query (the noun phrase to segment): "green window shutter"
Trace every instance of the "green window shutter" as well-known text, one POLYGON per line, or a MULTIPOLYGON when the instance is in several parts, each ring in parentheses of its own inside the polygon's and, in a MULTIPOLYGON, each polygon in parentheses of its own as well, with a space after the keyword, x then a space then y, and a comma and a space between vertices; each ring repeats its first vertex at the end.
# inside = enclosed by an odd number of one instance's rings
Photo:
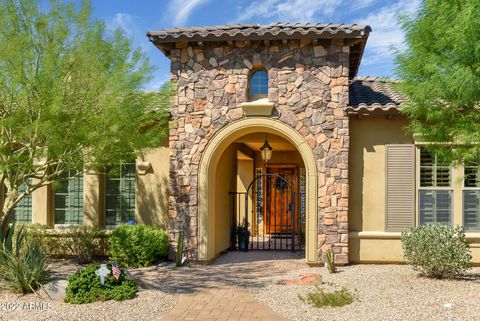
POLYGON ((107 226, 114 226, 127 223, 130 220, 135 218, 135 204, 136 198, 135 194, 136 182, 136 167, 135 162, 120 164, 107 168, 106 185, 106 210, 105 214, 107 226))
MULTIPOLYGON (((55 191, 54 196, 54 224, 83 224, 83 174, 74 178, 63 180, 55 191)), ((72 177, 74 173, 64 173, 64 178, 72 177)))
MULTIPOLYGON (((11 216, 11 222, 14 222, 18 224, 27 224, 32 223, 32 194, 26 196, 16 204, 13 210, 13 214, 15 214, 11 216)), ((26 192, 27 186, 25 183, 19 186, 19 193, 26 192)))
POLYGON ((386 231, 402 231, 414 227, 415 223, 415 146, 408 144, 390 145, 386 145, 386 231))

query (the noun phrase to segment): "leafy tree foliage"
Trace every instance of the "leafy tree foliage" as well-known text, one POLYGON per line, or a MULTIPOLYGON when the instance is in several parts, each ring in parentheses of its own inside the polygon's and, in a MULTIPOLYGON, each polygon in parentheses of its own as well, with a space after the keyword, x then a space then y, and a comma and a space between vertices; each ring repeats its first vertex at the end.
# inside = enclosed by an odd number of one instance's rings
POLYGON ((47 7, 42 7, 39 0, 0 0, 0 99, 0 187, 5 185, 7 191, 1 216, 3 230, 6 230, 13 207, 24 197, 40 187, 61 179, 60 174, 69 170, 97 169, 104 164, 118 162, 129 159, 137 152, 156 146, 165 135, 165 123, 169 100, 169 91, 166 87, 159 93, 145 93, 141 89, 150 78, 153 70, 146 57, 141 51, 132 47, 131 41, 120 29, 108 36, 103 22, 91 19, 91 9, 89 1, 83 1, 78 11, 73 4, 57 0, 50 0, 47 7), (26 192, 19 192, 21 184, 27 184, 26 192))
POLYGON ((480 4, 479 0, 423 0, 419 10, 415 15, 402 18, 403 28, 406 34, 407 51, 397 54, 397 73, 402 81, 399 87, 410 99, 403 112, 411 119, 410 130, 425 141, 447 143, 430 147, 442 157, 457 162, 477 160, 480 148, 480 75, 480 4))

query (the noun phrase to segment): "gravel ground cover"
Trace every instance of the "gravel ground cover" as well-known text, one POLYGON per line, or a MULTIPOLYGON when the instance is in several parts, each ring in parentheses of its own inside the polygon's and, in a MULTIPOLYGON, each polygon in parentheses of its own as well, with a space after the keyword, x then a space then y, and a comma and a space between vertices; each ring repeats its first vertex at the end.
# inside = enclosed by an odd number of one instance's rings
POLYGON ((421 277, 407 265, 354 265, 339 268, 338 273, 330 274, 323 268, 307 268, 291 270, 285 274, 262 278, 263 287, 253 287, 249 290, 255 298, 288 319, 297 321, 332 320, 480 320, 480 268, 472 268, 464 278, 457 280, 434 280, 421 277), (350 305, 339 308, 315 308, 300 300, 298 295, 303 295, 313 290, 315 286, 296 286, 279 284, 280 280, 291 279, 296 279, 312 273, 322 274, 323 280, 322 286, 326 289, 338 288, 344 286, 359 298, 350 305))
MULTIPOLYGON (((49 299, 39 291, 41 297, 35 294, 20 295, 0 290, 0 321, 53 320, 101 320, 150 321, 159 319, 173 308, 177 301, 176 289, 158 282, 158 274, 175 270, 174 264, 166 262, 158 265, 153 268, 129 269, 132 275, 137 281, 139 287, 138 296, 131 300, 98 302, 94 303, 77 305, 49 299)), ((65 279, 80 266, 65 260, 59 260, 52 263, 51 268, 54 278, 65 279)))
POLYGON ((172 309, 177 299, 174 295, 156 290, 140 290, 137 297, 133 299, 119 302, 113 301, 100 302, 78 305, 71 304, 39 298, 35 295, 17 296, 10 294, 4 294, 0 295, 0 320, 10 321, 43 320, 125 320, 139 321, 142 320, 148 321, 157 320, 163 315, 172 309), (8 307, 4 304, 10 304, 8 307))

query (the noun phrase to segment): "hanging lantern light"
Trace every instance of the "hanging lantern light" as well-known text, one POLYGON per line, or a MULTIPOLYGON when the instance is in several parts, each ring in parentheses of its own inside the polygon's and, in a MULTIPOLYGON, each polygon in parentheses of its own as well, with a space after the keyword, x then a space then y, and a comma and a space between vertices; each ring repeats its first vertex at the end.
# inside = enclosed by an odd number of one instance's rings
POLYGON ((265 139, 265 142, 261 148, 260 148, 262 160, 263 160, 265 164, 268 164, 270 162, 272 154, 272 148, 268 143, 267 136, 265 139))

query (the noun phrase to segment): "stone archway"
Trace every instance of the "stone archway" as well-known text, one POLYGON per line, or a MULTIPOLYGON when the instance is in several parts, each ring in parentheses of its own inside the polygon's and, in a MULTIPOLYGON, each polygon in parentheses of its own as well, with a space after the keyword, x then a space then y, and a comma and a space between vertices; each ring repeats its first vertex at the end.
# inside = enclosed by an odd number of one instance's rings
POLYGON ((214 244, 215 227, 213 223, 215 212, 215 170, 221 156, 227 147, 240 137, 247 134, 260 131, 277 135, 283 137, 295 146, 303 159, 305 165, 307 182, 306 187, 306 233, 306 262, 315 264, 317 255, 317 226, 318 222, 317 195, 317 173, 315 157, 310 147, 304 138, 297 131, 280 121, 268 118, 254 117, 240 120, 230 124, 219 131, 211 140, 206 147, 200 160, 198 178, 198 261, 209 261, 216 256, 214 244))

